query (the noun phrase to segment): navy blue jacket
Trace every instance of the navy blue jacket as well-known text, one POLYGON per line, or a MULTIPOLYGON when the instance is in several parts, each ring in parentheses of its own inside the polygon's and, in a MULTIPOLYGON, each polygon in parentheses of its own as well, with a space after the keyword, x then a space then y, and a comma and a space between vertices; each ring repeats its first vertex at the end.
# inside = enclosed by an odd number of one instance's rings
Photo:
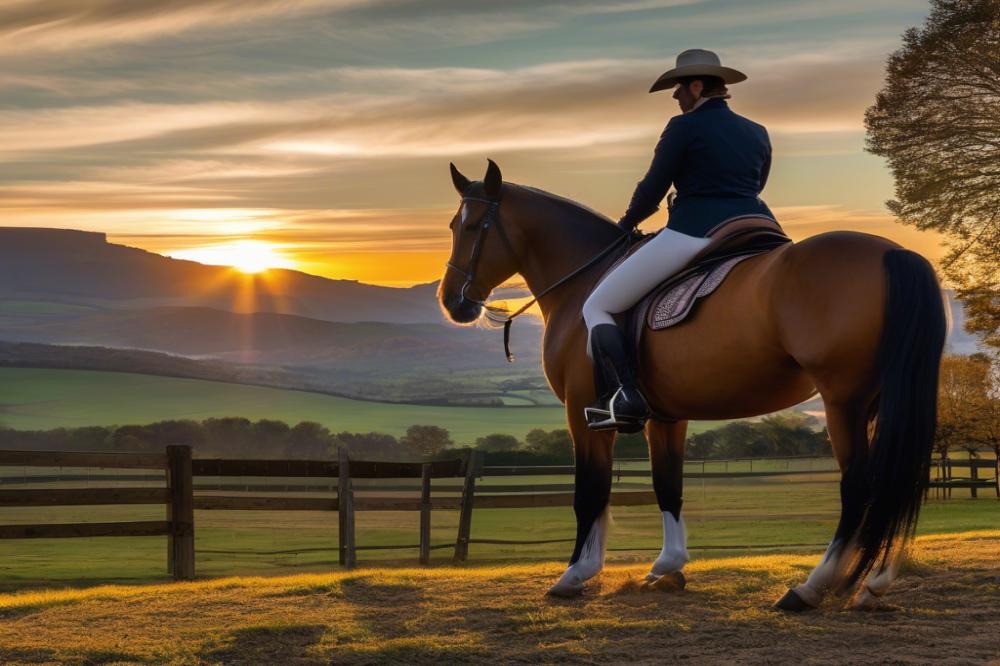
POLYGON ((769 208, 758 196, 766 184, 771 162, 771 146, 765 128, 733 112, 723 98, 711 98, 691 112, 671 118, 657 143, 649 170, 636 188, 627 211, 619 223, 630 230, 656 211, 671 185, 675 187, 677 195, 669 214, 667 228, 693 236, 704 237, 720 225, 736 217, 751 215, 774 217, 769 208))

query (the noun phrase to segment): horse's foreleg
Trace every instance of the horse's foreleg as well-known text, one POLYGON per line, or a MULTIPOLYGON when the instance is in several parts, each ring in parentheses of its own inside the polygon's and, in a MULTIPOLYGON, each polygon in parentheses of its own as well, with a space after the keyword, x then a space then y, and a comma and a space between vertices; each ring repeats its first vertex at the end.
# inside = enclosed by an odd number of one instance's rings
POLYGON ((646 425, 646 436, 649 447, 653 484, 663 521, 663 546, 648 575, 645 584, 656 588, 673 590, 683 588, 684 580, 681 570, 688 560, 685 525, 681 515, 683 479, 683 457, 687 425, 686 421, 670 423, 651 421, 646 425))
POLYGON ((548 592, 557 596, 574 596, 582 592, 585 582, 599 573, 604 565, 605 553, 609 522, 608 506, 611 490, 614 433, 609 431, 597 432, 588 430, 582 416, 582 405, 576 409, 570 408, 570 431, 573 438, 575 457, 575 488, 574 507, 577 523, 576 543, 568 567, 557 583, 548 592))
POLYGON ((828 429, 835 456, 842 471, 840 486, 841 506, 841 516, 833 539, 822 559, 804 583, 789 590, 776 604, 776 609, 797 612, 818 607, 827 593, 840 585, 844 579, 846 565, 851 561, 853 554, 853 538, 862 521, 870 493, 866 472, 867 446, 866 421, 863 410, 837 407, 827 404, 828 429))

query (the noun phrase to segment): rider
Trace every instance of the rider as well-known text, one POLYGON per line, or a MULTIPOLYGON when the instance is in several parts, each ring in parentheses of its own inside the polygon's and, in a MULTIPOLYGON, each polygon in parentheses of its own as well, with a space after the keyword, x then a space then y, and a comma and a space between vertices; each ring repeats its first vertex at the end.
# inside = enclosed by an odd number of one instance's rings
POLYGON ((744 81, 747 77, 737 70, 722 66, 718 56, 709 50, 690 49, 677 56, 675 68, 663 73, 650 89, 650 93, 674 87, 673 98, 678 101, 682 114, 671 118, 657 143, 649 170, 636 187, 628 208, 617 224, 631 234, 643 219, 653 214, 672 185, 677 189, 666 226, 600 281, 583 306, 583 315, 588 331, 587 351, 593 358, 597 401, 584 410, 590 429, 639 430, 649 415, 649 408, 637 385, 637 361, 612 315, 627 310, 652 289, 683 267, 710 243, 707 237, 730 221, 749 216, 774 219, 770 209, 758 196, 767 181, 771 158, 771 146, 765 128, 731 111, 726 101, 730 96, 725 85, 744 81))

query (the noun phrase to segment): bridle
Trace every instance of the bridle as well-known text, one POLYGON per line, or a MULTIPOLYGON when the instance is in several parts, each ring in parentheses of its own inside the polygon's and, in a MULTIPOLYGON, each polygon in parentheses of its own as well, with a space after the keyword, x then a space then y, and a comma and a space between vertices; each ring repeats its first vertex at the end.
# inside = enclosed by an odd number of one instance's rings
MULTIPOLYGON (((517 259, 517 254, 500 220, 499 211, 500 200, 463 195, 461 199, 463 204, 469 201, 487 203, 487 209, 477 221, 465 227, 470 228, 474 225, 479 225, 479 232, 474 242, 467 267, 464 270, 449 260, 446 264, 447 268, 456 271, 465 278, 459 294, 460 300, 475 303, 489 310, 489 306, 482 300, 471 299, 466 296, 466 290, 473 283, 489 229, 495 226, 509 253, 517 259)), ((509 345, 511 324, 515 318, 526 311, 542 297, 586 270, 608 255, 625 241, 626 249, 632 233, 626 231, 622 236, 585 263, 542 290, 528 302, 511 314, 502 319, 504 327, 504 350, 508 362, 513 362, 514 358, 509 345)))
POLYGON ((449 260, 446 264, 447 268, 456 271, 465 278, 459 294, 461 301, 468 301, 486 307, 485 300, 470 299, 466 295, 466 290, 472 283, 475 277, 481 255, 485 244, 489 229, 495 225, 500 236, 512 256, 516 257, 512 244, 500 222, 498 212, 500 201, 492 199, 470 196, 463 196, 461 200, 463 204, 470 201, 486 203, 488 207, 481 217, 475 222, 464 227, 469 228, 475 225, 479 225, 479 232, 473 245, 468 265, 464 270, 449 260))

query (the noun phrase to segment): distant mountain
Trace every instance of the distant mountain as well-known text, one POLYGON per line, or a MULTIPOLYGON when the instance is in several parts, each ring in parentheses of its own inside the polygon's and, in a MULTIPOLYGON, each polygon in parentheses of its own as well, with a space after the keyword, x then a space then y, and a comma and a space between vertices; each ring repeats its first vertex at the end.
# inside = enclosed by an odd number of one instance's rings
POLYGON ((168 306, 201 306, 236 312, 272 312, 340 322, 379 321, 401 323, 440 323, 444 320, 435 299, 436 283, 405 288, 392 288, 365 284, 350 280, 333 280, 290 270, 274 269, 258 275, 246 275, 229 268, 174 259, 135 248, 109 243, 103 233, 37 228, 0 228, 0 299, 34 300, 120 309, 143 309, 168 306))
MULTIPOLYGON (((502 355, 500 332, 435 324, 410 324, 363 322, 333 322, 277 313, 236 313, 204 307, 163 307, 138 310, 82 308, 18 311, 16 302, 0 303, 0 340, 69 345, 83 345, 156 351, 191 357, 209 357, 246 363, 277 365, 330 364, 345 368, 435 364, 442 368, 502 367, 507 364, 502 355)), ((526 354, 537 362, 537 340, 533 345, 525 339, 523 346, 534 348, 526 354)), ((537 327, 527 327, 535 333, 524 338, 538 337, 537 327)))

